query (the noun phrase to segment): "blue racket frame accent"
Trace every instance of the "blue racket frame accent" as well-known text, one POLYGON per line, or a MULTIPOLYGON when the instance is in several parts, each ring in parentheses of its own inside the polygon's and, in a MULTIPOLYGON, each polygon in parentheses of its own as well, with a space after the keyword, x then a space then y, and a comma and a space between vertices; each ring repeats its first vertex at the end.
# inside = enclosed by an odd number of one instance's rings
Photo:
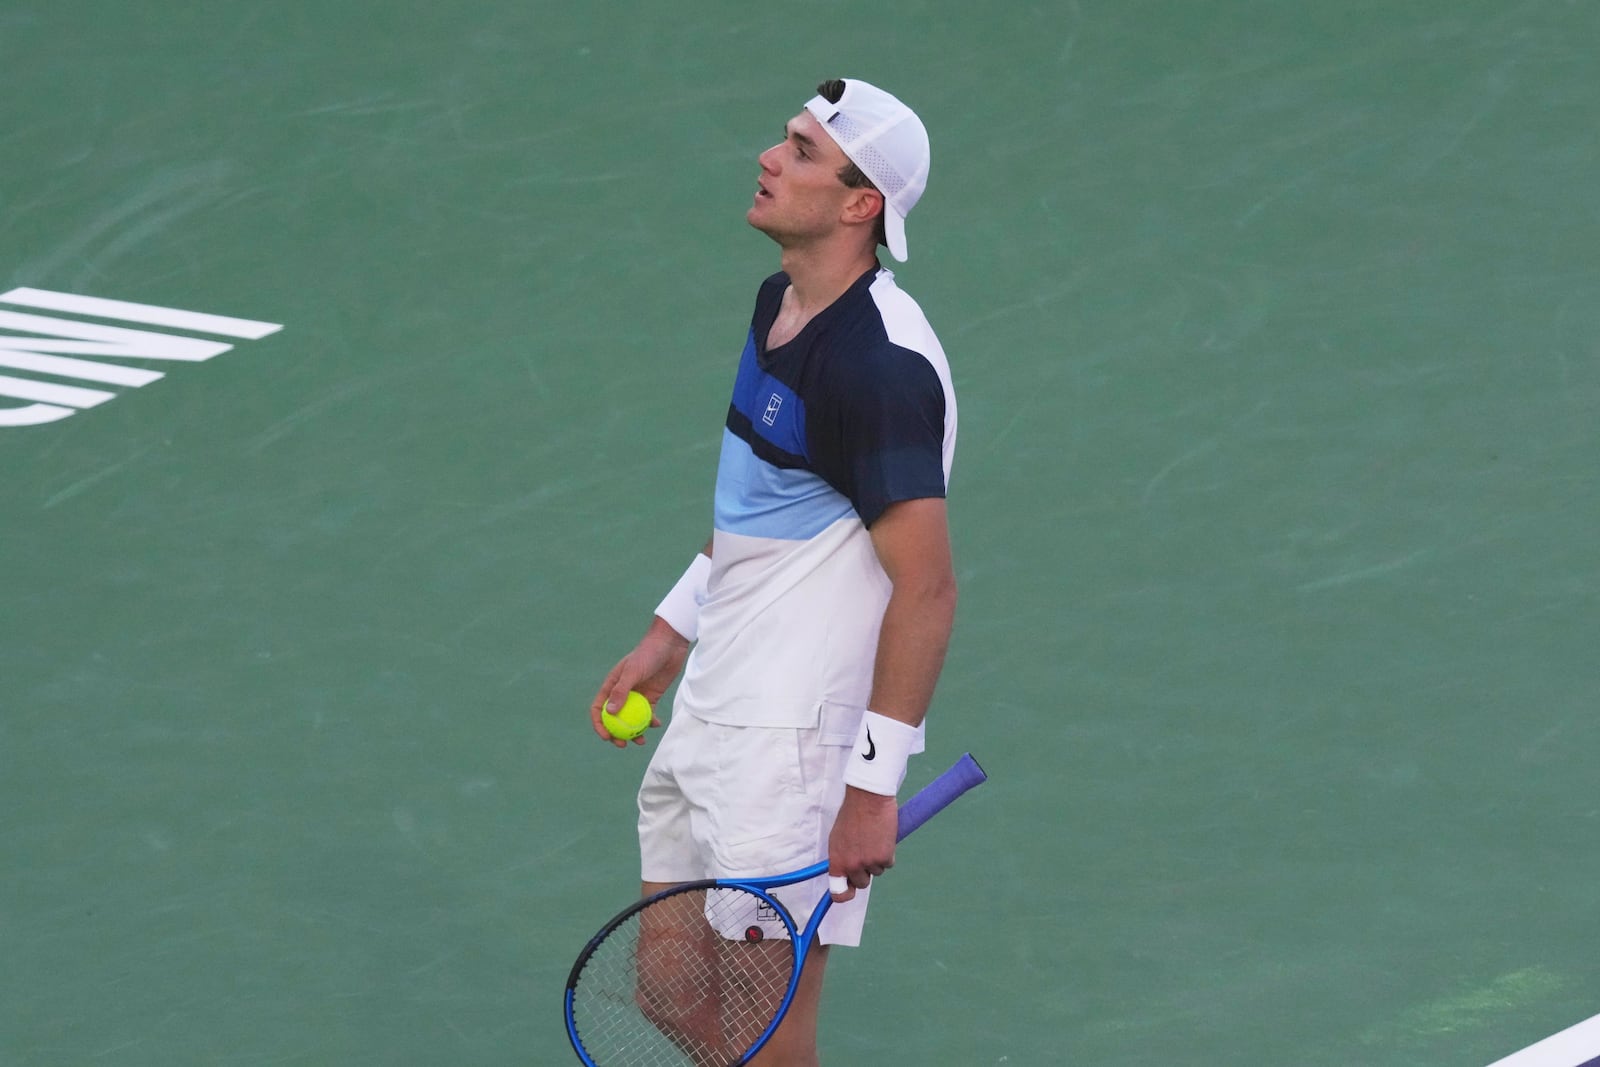
MULTIPOLYGON (((789 911, 767 891, 826 875, 830 864, 825 860, 795 871, 767 877, 713 879, 680 884, 638 901, 616 916, 589 940, 569 974, 564 997, 564 1014, 569 1039, 581 1062, 590 1067, 607 1067, 588 1056, 577 1031, 574 1015, 574 999, 579 977, 592 952, 611 932, 645 907, 663 898, 700 889, 734 888, 752 893, 768 903, 786 928, 795 957, 793 971, 783 998, 771 1022, 751 1047, 731 1067, 747 1063, 764 1047, 783 1020, 795 996, 807 956, 833 900, 830 892, 823 894, 803 930, 798 931, 789 911)), ((985 781, 987 776, 969 752, 900 807, 896 842, 904 840, 966 791, 985 781)))

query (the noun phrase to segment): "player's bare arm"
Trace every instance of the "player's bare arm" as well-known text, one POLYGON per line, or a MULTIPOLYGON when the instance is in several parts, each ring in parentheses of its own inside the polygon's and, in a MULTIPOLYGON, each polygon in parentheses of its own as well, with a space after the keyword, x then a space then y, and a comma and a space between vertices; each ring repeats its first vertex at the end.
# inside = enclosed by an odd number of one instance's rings
POLYGON ((897 502, 889 507, 870 528, 874 549, 893 587, 879 636, 870 707, 874 711, 914 726, 921 724, 931 703, 953 629, 957 592, 948 528, 946 501, 940 497, 897 502))
MULTIPOLYGON (((927 713, 944 660, 953 626, 957 594, 948 530, 946 502, 941 498, 932 498, 895 503, 874 523, 870 531, 876 553, 893 586, 879 636, 870 710, 912 726, 920 725, 927 713)), ((897 808, 895 798, 848 786, 829 841, 830 873, 844 876, 851 887, 835 899, 844 901, 894 863, 897 808)))

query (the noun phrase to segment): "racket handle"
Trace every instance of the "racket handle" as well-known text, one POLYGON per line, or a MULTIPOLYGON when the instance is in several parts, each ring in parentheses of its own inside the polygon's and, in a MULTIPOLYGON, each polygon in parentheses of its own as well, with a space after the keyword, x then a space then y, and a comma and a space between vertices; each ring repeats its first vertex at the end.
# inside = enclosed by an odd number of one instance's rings
POLYGON ((985 781, 987 776, 971 754, 967 752, 954 764, 908 800, 899 810, 897 842, 904 839, 968 790, 985 781))

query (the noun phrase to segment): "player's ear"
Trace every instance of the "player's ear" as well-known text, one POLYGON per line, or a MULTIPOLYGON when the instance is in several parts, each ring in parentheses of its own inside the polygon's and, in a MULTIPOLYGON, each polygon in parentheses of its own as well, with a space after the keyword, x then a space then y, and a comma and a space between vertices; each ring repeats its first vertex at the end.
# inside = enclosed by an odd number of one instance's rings
POLYGON ((842 213, 843 221, 853 224, 869 223, 882 214, 884 204, 882 194, 875 189, 865 188, 852 188, 843 206, 842 213))

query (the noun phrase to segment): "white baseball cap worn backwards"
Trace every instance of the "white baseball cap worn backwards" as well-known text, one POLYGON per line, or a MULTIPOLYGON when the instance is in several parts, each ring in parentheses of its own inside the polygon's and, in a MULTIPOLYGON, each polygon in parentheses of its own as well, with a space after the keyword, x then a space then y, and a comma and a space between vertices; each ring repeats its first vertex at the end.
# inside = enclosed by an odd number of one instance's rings
POLYGON ((907 261, 905 219, 924 191, 931 159, 926 128, 915 113, 894 96, 864 81, 846 78, 844 92, 836 104, 819 95, 807 102, 806 109, 820 122, 849 159, 870 179, 884 198, 884 226, 886 243, 895 260, 907 261))

